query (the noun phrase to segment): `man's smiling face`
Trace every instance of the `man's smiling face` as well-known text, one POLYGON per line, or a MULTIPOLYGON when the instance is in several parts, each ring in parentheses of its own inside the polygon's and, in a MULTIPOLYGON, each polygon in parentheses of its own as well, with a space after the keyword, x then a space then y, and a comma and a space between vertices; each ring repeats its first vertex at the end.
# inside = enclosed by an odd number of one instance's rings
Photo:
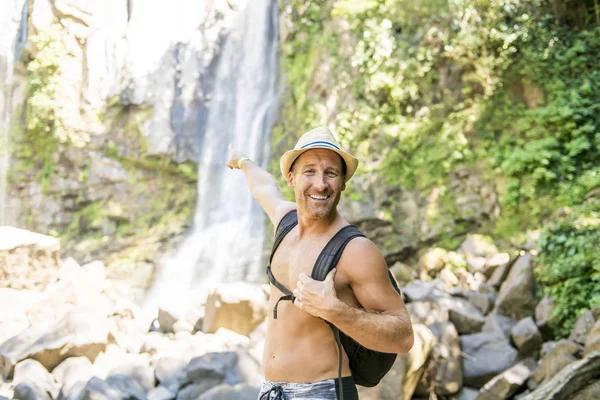
POLYGON ((314 219, 328 218, 334 213, 341 196, 341 192, 345 189, 345 182, 343 173, 342 158, 335 152, 325 149, 312 149, 301 154, 294 163, 292 169, 288 174, 288 185, 294 189, 296 202, 299 211, 305 211, 314 219))

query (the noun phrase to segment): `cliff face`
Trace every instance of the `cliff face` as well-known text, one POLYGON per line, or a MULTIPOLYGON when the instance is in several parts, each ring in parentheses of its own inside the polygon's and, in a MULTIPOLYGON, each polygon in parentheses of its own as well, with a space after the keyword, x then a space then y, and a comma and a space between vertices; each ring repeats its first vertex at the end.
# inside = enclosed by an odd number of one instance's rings
POLYGON ((3 88, 5 101, 3 112, 11 117, 6 123, 11 158, 6 169, 5 223, 59 236, 75 257, 83 261, 102 256, 111 264, 127 258, 127 264, 151 261, 154 253, 189 224, 195 208, 197 173, 196 163, 213 91, 215 68, 234 13, 224 1, 191 2, 179 1, 167 3, 135 1, 36 0, 31 2, 11 2, 12 29, 22 28, 1 56, 6 60, 15 59, 6 69, 14 72, 3 88), (22 51, 15 53, 20 39, 22 51))

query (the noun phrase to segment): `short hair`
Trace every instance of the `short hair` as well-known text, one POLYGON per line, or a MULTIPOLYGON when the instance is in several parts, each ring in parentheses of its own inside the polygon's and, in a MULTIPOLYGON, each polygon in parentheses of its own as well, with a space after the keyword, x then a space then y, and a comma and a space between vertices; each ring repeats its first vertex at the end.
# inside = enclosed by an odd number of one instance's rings
MULTIPOLYGON (((334 153, 337 154, 341 161, 342 173, 343 176, 345 176, 347 171, 347 166, 345 160, 338 153, 334 153)), ((290 167, 290 171, 293 171, 293 169, 297 160, 300 156, 298 156, 292 163, 290 167)))

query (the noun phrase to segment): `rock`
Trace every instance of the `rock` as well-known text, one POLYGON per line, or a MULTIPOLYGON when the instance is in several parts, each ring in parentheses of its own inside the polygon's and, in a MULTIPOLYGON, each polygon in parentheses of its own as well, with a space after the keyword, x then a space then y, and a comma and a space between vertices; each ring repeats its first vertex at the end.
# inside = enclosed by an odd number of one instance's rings
POLYGON ((564 368, 578 359, 577 357, 581 352, 581 346, 569 340, 560 340, 548 354, 541 359, 537 368, 527 383, 529 389, 534 390, 541 384, 555 376, 564 368))
POLYGON ((463 387, 460 391, 460 392, 453 396, 449 397, 450 400, 475 400, 479 392, 478 390, 466 387, 463 387))
POLYGON ((126 393, 130 386, 136 396, 143 392, 143 396, 153 388, 155 387, 155 374, 154 370, 150 365, 150 359, 148 354, 129 354, 114 344, 110 344, 94 361, 94 368, 99 376, 105 378, 105 380, 112 388, 120 388, 120 392, 126 393))
POLYGON ((132 396, 127 393, 123 393, 117 388, 112 387, 109 383, 97 377, 92 377, 87 383, 83 391, 82 390, 81 400, 143 400, 138 397, 132 396))
POLYGON ((419 324, 430 325, 437 322, 445 322, 449 321, 449 313, 447 308, 440 305, 438 302, 429 299, 424 301, 419 301, 408 303, 406 306, 413 324, 419 324))
POLYGON ((600 379, 596 379, 595 382, 589 384, 582 389, 573 394, 569 396, 569 400, 583 400, 600 399, 600 379))
POLYGON ((509 343, 506 337, 498 332, 484 332, 474 334, 461 336, 460 340, 463 357, 462 361, 464 378, 464 382, 467 386, 475 388, 480 388, 492 378, 513 365, 517 358, 518 353, 509 343))
POLYGON ((540 356, 543 357, 546 355, 555 348, 558 343, 559 342, 553 341, 548 341, 543 343, 540 356))
POLYGON ((403 286, 412 281, 418 278, 418 273, 411 268, 407 265, 398 261, 389 269, 393 275, 399 283, 403 286))
POLYGON ((440 297, 437 301, 448 309, 450 321, 454 324, 459 334, 466 334, 479 332, 484 324, 485 320, 484 317, 477 308, 467 301, 459 298, 447 296, 449 297, 440 297))
POLYGON ((212 333, 216 332, 219 328, 223 327, 244 335, 248 335, 266 318, 267 310, 267 298, 261 286, 242 282, 223 284, 211 291, 207 299, 205 316, 203 320, 203 332, 212 333))
POLYGON ((185 368, 189 362, 185 359, 171 356, 166 356, 153 359, 153 363, 156 381, 160 383, 160 385, 176 391, 182 383, 186 382, 186 375, 185 368))
POLYGON ((195 383, 207 381, 215 382, 215 385, 223 382, 232 385, 246 381, 250 381, 260 373, 259 365, 246 353, 241 351, 236 352, 231 351, 227 352, 209 353, 199 357, 192 359, 185 369, 186 373, 186 383, 195 383))
POLYGON ((52 375, 59 384, 61 386, 59 398, 62 400, 79 400, 86 386, 87 382, 91 379, 94 374, 92 363, 90 361, 87 357, 72 357, 65 360, 61 363, 52 371, 52 375))
POLYGON ((584 356, 600 350, 600 319, 598 319, 590 331, 587 335, 584 350, 584 356))
POLYGON ((425 271, 432 276, 443 269, 448 259, 448 253, 445 249, 439 248, 434 248, 432 249, 428 249, 423 253, 419 259, 419 266, 421 270, 425 271))
POLYGON ((189 322, 185 320, 179 320, 172 325, 172 331, 175 333, 183 332, 192 333, 194 330, 194 325, 189 322))
POLYGON ((37 360, 28 359, 20 362, 15 365, 13 383, 14 385, 25 384, 31 387, 34 392, 39 392, 35 388, 39 388, 43 393, 47 393, 51 398, 55 398, 58 393, 58 387, 53 377, 37 360))
POLYGON ((418 382, 423 373, 428 358, 435 344, 436 340, 435 336, 426 326, 419 324, 414 324, 413 327, 415 337, 415 341, 413 346, 409 353, 403 355, 399 355, 391 369, 377 386, 370 388, 358 386, 360 400, 396 399, 410 399, 414 392, 418 382))
POLYGON ((475 291, 469 290, 466 295, 468 301, 476 307, 483 315, 487 315, 493 306, 492 298, 488 295, 475 291))
POLYGON ((27 310, 31 305, 36 303, 43 296, 40 292, 32 290, 19 290, 8 288, 0 288, 0 304, 5 305, 11 304, 11 307, 0 307, 0 344, 11 338, 20 332, 30 327, 30 323, 27 317, 27 310))
POLYGON ((449 322, 440 322, 428 326, 436 337, 437 343, 433 349, 423 375, 419 381, 415 393, 420 396, 425 396, 432 392, 438 395, 444 396, 456 393, 462 388, 463 376, 461 364, 461 350, 457 331, 453 324, 449 322))
POLYGON ((52 400, 52 397, 44 390, 38 386, 34 382, 26 382, 20 383, 15 386, 13 400, 52 400))
POLYGON ((107 347, 108 335, 108 325, 105 314, 94 309, 84 308, 71 311, 51 327, 31 328, 0 345, 0 373, 5 377, 11 376, 16 363, 27 358, 32 358, 41 362, 50 371, 61 362, 67 358, 75 356, 85 356, 91 360, 95 360, 96 356, 107 347))
POLYGON ((551 333, 550 319, 554 308, 554 302, 550 296, 544 296, 537 305, 535 309, 535 316, 536 322, 541 332, 545 335, 550 335, 551 333))
POLYGON ((600 375, 600 352, 595 352, 578 361, 573 362, 531 393, 523 398, 523 400, 553 400, 572 399, 571 395, 584 388, 590 383, 597 380, 600 375))
POLYGON ((519 350, 520 353, 526 356, 538 357, 543 341, 541 334, 532 318, 531 317, 527 317, 518 322, 511 330, 511 337, 514 343, 519 350))
POLYGON ((452 272, 450 268, 446 267, 440 271, 439 278, 442 283, 447 287, 453 287, 458 286, 460 282, 456 275, 452 272))
POLYGON ((508 399, 512 397, 525 383, 530 376, 537 365, 536 361, 534 359, 528 358, 515 365, 493 378, 483 386, 475 400, 485 400, 508 399))
POLYGON ((42 290, 49 284, 56 281, 59 269, 60 243, 56 238, 8 226, 0 226, 0 272, 0 287, 5 288, 42 290))
POLYGON ((494 314, 490 314, 485 318, 485 322, 482 328, 482 332, 498 332, 502 334, 506 337, 510 337, 510 333, 513 327, 517 322, 509 317, 502 315, 494 314))
POLYGON ((514 262, 514 260, 501 265, 496 267, 493 271, 491 275, 486 281, 487 284, 497 289, 502 285, 509 273, 511 267, 514 262))
POLYGON ((258 396, 260 389, 259 387, 252 386, 248 384, 241 383, 234 386, 223 384, 215 386, 200 396, 198 400, 227 400, 231 399, 242 400, 255 400, 258 396))
POLYGON ((579 344, 584 345, 586 342, 586 338, 588 333, 592 328, 595 322, 594 316, 590 310, 586 310, 577 320, 573 329, 569 337, 569 339, 579 344))
POLYGON ((147 400, 172 400, 176 399, 176 393, 173 392, 167 388, 163 386, 158 386, 150 391, 147 396, 147 400))
POLYGON ((465 240, 460 247, 460 252, 466 256, 467 255, 477 256, 486 258, 490 258, 498 252, 498 250, 491 238, 483 235, 473 234, 468 234, 465 240))
POLYGON ((218 378, 214 378, 209 378, 200 382, 188 385, 183 388, 178 392, 177 396, 177 400, 195 400, 199 399, 202 395, 212 388, 222 383, 218 378))
POLYGON ((516 320, 519 320, 532 314, 535 304, 535 281, 529 253, 525 253, 516 260, 511 269, 506 280, 502 283, 495 307, 495 311, 501 314, 506 315, 516 320))
POLYGON ((435 280, 427 282, 419 280, 416 280, 411 282, 405 287, 401 290, 406 298, 407 302, 412 302, 424 300, 429 297, 435 296, 444 295, 443 285, 439 280, 435 280))
POLYGON ((173 332, 173 326, 179 319, 179 317, 175 315, 167 309, 161 307, 158 311, 158 320, 161 331, 166 333, 173 332))

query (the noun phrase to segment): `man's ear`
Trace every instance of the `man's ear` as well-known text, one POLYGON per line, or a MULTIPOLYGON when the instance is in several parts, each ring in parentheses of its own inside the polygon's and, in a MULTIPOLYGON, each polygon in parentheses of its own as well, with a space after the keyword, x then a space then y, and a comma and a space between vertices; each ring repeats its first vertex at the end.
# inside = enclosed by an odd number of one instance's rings
POLYGON ((294 188, 294 176, 292 171, 289 171, 286 179, 288 187, 293 188, 294 188))
POLYGON ((344 176, 343 180, 344 178, 343 183, 341 189, 341 191, 344 191, 346 187, 346 183, 345 178, 344 176))

